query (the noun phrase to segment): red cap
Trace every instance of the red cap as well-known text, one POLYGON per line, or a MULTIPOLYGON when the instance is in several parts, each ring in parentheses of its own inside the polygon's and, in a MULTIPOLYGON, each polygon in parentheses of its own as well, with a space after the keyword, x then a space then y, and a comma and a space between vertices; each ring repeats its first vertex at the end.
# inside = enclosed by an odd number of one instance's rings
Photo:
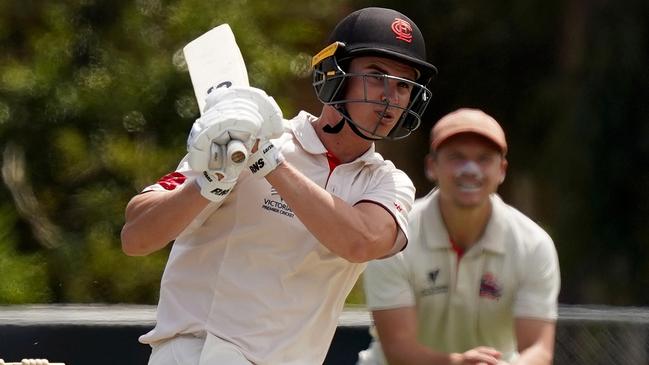
POLYGON ((461 108, 443 117, 436 123, 431 132, 431 150, 435 152, 441 144, 450 137, 462 133, 474 133, 482 136, 492 141, 495 145, 499 147, 503 156, 507 154, 507 144, 504 131, 495 119, 478 109, 461 108))

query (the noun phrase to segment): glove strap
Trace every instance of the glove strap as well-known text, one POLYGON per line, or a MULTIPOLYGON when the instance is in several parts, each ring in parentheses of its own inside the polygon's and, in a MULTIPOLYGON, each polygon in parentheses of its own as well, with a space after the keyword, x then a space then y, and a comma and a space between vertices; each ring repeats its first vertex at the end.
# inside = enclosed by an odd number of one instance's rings
POLYGON ((259 144, 258 150, 249 157, 248 162, 248 166, 253 175, 260 178, 264 177, 282 163, 284 162, 285 158, 276 146, 269 140, 259 144))
POLYGON ((196 182, 200 189, 201 195, 212 202, 220 202, 224 200, 231 191, 236 183, 237 179, 229 180, 224 179, 220 180, 213 174, 208 171, 202 171, 200 175, 196 178, 196 182))

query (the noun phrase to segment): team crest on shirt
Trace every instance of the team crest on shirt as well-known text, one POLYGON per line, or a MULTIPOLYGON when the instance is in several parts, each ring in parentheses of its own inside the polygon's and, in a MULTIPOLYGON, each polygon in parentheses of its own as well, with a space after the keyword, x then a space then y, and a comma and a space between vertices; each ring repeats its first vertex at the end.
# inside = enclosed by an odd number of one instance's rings
POLYGON ((435 282, 439 273, 439 269, 435 269, 435 270, 429 272, 428 275, 429 280, 432 281, 433 284, 435 284, 435 282))
POLYGON ((265 198, 262 207, 263 209, 292 218, 293 218, 295 214, 288 205, 284 201, 275 188, 271 188, 270 194, 270 198, 265 198))
POLYGON ((502 286, 492 273, 488 272, 483 275, 481 279, 479 295, 485 298, 498 300, 502 295, 502 286))
POLYGON ((448 285, 444 284, 438 285, 436 283, 440 272, 440 268, 435 268, 427 273, 426 278, 427 278, 426 282, 426 286, 420 291, 420 296, 426 296, 438 294, 443 293, 447 293, 449 289, 448 285))
POLYGON ((401 213, 402 211, 403 213, 403 208, 400 203, 395 201, 394 204, 396 210, 401 213))

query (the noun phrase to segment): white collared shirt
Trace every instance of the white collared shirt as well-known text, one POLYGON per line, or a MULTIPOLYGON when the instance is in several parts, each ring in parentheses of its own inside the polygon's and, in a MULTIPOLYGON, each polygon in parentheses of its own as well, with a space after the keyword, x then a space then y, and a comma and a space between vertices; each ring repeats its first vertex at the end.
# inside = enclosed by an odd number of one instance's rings
MULTIPOLYGON (((243 171, 235 188, 221 207, 208 206, 174 242, 162 280, 156 328, 139 339, 144 343, 153 343, 181 334, 201 334, 207 331, 238 346, 246 357, 256 364, 321 364, 325 357, 347 295, 366 265, 352 263, 334 254, 319 243, 267 181, 252 176, 249 171, 243 171)), ((316 118, 303 111, 298 116, 289 122, 290 130, 274 142, 289 163, 321 187, 352 205, 362 201, 372 201, 382 206, 392 214, 402 231, 406 232, 407 216, 414 199, 414 187, 408 176, 376 153, 373 147, 355 161, 339 165, 330 171, 325 149, 311 124, 316 118)), ((184 160, 177 171, 186 176, 193 175, 184 160)), ((165 184, 156 184, 144 190, 163 190, 165 184)))
MULTIPOLYGON (((416 201, 410 216, 410 242, 404 251, 390 258, 370 262, 364 274, 364 281, 368 306, 372 310, 416 307, 418 322, 418 340, 436 351, 461 353, 477 346, 491 346, 503 352, 505 361, 510 361, 517 356, 514 329, 514 318, 533 318, 547 320, 557 320, 557 299, 560 285, 559 264, 553 241, 545 231, 516 209, 506 204, 495 194, 491 196, 492 214, 482 237, 458 260, 439 210, 439 192, 435 190, 425 197, 416 201)), ((376 337, 364 356, 376 364, 385 363, 378 341, 376 337)))

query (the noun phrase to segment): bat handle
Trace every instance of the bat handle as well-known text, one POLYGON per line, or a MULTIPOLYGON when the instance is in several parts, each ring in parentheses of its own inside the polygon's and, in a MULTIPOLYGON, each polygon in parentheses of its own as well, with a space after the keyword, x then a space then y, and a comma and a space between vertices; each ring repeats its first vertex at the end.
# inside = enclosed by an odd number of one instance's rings
POLYGON ((242 163, 247 159, 248 153, 245 146, 241 141, 237 140, 231 140, 227 145, 227 156, 229 160, 237 164, 242 163))
POLYGON ((210 149, 210 159, 208 163, 208 170, 219 170, 223 168, 223 155, 226 149, 221 145, 214 141, 211 142, 210 149))

